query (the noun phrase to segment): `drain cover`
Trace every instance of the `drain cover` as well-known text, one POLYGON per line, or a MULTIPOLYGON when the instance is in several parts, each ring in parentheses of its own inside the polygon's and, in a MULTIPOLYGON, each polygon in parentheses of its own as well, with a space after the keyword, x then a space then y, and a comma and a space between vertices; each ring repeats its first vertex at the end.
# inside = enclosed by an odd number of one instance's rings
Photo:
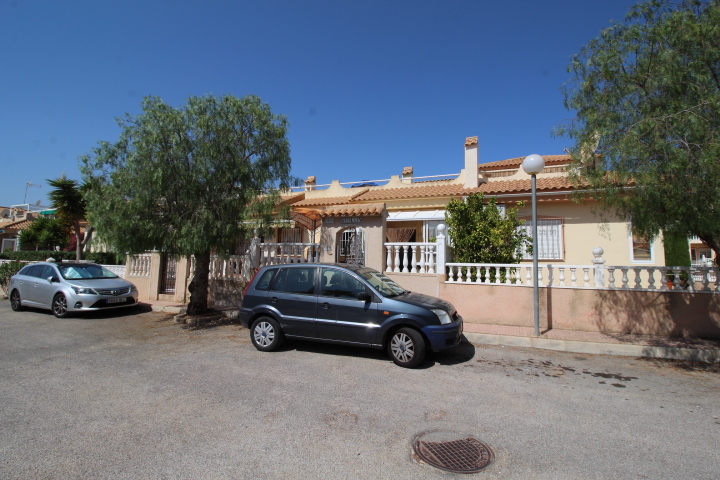
POLYGON ((433 431, 418 435, 413 442, 413 450, 423 461, 437 468, 456 473, 476 473, 488 466, 494 459, 494 453, 488 446, 471 436, 457 432, 441 431, 433 431))

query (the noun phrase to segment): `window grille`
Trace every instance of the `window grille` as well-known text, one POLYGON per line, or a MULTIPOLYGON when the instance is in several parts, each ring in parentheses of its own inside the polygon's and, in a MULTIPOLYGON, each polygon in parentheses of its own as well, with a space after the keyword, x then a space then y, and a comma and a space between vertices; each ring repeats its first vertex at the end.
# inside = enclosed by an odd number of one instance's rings
MULTIPOLYGON (((538 260, 563 260, 563 251, 562 220, 557 219, 551 220, 538 220, 538 260)), ((532 221, 528 221, 518 229, 524 229, 529 237, 532 237, 532 221)), ((526 250, 522 259, 531 260, 533 256, 530 250, 526 250)))

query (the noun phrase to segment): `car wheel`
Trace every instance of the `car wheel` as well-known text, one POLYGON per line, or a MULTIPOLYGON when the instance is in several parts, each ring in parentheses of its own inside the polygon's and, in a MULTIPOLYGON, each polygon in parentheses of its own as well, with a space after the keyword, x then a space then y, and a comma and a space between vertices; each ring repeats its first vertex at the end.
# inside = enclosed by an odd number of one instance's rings
POLYGON ((52 306, 52 311, 55 316, 59 318, 63 318, 69 315, 66 297, 62 293, 58 293, 53 299, 52 306))
POLYGON ((23 308, 21 298, 18 290, 13 290, 11 294, 10 301, 11 299, 11 307, 13 311, 21 311, 23 308))
POLYGON ((426 347, 422 335, 417 331, 411 328, 404 327, 397 330, 392 336, 388 345, 388 352, 395 364, 402 367, 409 368, 413 368, 419 365, 424 360, 426 347))
POLYGON ((254 321, 251 327, 251 340, 256 349, 263 351, 272 351, 277 349, 282 343, 284 339, 284 334, 279 324, 272 317, 263 316, 254 321))

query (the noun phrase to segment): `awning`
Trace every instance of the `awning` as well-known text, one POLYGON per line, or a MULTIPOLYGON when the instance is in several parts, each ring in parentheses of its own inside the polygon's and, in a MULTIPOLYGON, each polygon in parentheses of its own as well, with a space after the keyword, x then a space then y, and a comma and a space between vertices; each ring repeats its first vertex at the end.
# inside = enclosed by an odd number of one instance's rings
POLYGON ((414 211, 390 211, 386 221, 405 221, 426 220, 445 221, 445 210, 429 210, 421 211, 418 210, 414 211))
POLYGON ((53 210, 44 210, 40 211, 40 214, 45 215, 52 215, 56 214, 56 210, 52 209, 53 210))

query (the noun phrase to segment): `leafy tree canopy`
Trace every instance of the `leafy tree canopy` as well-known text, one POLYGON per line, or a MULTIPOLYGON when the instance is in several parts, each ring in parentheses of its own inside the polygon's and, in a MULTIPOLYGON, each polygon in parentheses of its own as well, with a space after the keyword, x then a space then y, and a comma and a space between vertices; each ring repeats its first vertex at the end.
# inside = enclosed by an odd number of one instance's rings
POLYGON ((174 108, 155 96, 144 99, 141 114, 118 119, 122 132, 117 143, 103 142, 89 155, 82 157, 82 172, 92 187, 86 196, 90 221, 106 241, 119 251, 138 253, 153 249, 172 255, 194 255, 196 260, 195 275, 191 284, 190 313, 204 311, 207 306, 207 283, 210 251, 229 252, 239 240, 249 235, 254 226, 271 223, 280 192, 294 181, 290 174, 291 162, 286 117, 272 113, 270 107, 255 96, 238 97, 226 95, 222 96, 190 97, 184 106, 174 108))
POLYGON ((557 132, 577 140, 572 152, 577 166, 572 175, 576 182, 591 189, 603 208, 625 218, 631 218, 634 232, 651 239, 662 230, 698 236, 720 256, 720 115, 720 0, 654 0, 634 6, 624 22, 606 29, 573 57, 569 70, 574 76, 564 89, 566 108, 577 111, 577 117, 568 124, 558 127, 557 132))
POLYGON ((40 217, 31 223, 29 227, 21 231, 19 235, 20 248, 23 250, 53 250, 57 247, 64 249, 68 243, 68 236, 69 226, 63 219, 55 219, 47 217, 40 217))
POLYGON ((83 241, 83 235, 81 232, 81 221, 85 220, 86 212, 86 203, 82 194, 90 188, 88 183, 79 186, 77 181, 69 179, 64 175, 56 179, 47 179, 47 181, 53 188, 49 195, 51 205, 56 211, 56 216, 69 226, 75 236, 75 240, 76 260, 83 260, 83 250, 90 240, 92 236, 93 227, 89 227, 83 241))
POLYGON ((496 196, 488 198, 486 203, 484 194, 473 193, 464 200, 452 199, 446 209, 446 218, 449 234, 452 239, 454 250, 455 260, 462 263, 518 263, 522 260, 525 249, 529 246, 531 241, 524 229, 519 228, 524 222, 517 219, 517 208, 507 208, 504 215, 498 208, 496 196))

